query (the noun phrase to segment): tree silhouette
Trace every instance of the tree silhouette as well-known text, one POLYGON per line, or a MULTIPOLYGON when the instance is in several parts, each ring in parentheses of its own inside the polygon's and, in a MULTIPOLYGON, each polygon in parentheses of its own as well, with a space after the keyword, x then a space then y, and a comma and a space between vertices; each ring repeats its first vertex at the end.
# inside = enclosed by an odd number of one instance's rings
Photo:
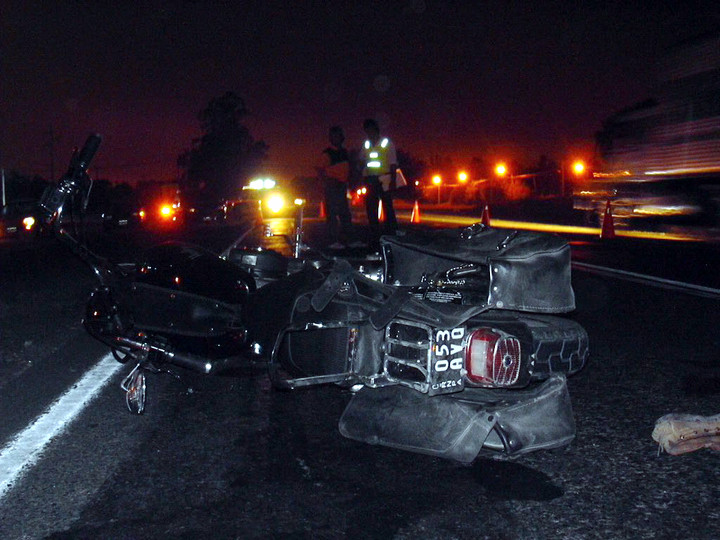
POLYGON ((398 164, 408 181, 418 179, 426 175, 427 171, 427 165, 424 161, 417 158, 409 152, 399 149, 398 148, 397 153, 398 164))
POLYGON ((200 138, 193 140, 193 147, 179 156, 178 165, 185 170, 182 189, 197 202, 216 202, 237 195, 238 191, 259 168, 266 156, 268 147, 263 141, 255 141, 248 129, 240 121, 249 113, 243 100, 233 92, 228 92, 222 96, 212 99, 204 110, 198 114, 204 134, 200 138))

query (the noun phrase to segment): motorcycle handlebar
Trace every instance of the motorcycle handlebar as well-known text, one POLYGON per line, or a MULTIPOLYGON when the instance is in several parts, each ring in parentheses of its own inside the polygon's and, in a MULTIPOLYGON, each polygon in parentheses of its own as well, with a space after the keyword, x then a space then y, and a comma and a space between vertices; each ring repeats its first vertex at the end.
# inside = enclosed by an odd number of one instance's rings
POLYGON ((187 369, 201 373, 208 374, 213 371, 214 364, 209 360, 199 356, 187 353, 168 351, 164 351, 164 359, 171 364, 187 369))
POLYGON ((159 355, 162 360, 170 364, 194 371, 206 374, 213 372, 216 367, 213 362, 203 357, 189 353, 179 352, 174 351, 164 343, 158 342, 156 343, 143 341, 139 341, 122 336, 117 336, 113 339, 119 343, 130 348, 145 352, 146 354, 152 352, 159 355))
POLYGON ((78 153, 76 169, 79 172, 85 172, 101 144, 102 138, 99 134, 92 134, 88 136, 82 150, 78 153))
POLYGON ((97 134, 90 134, 80 151, 75 150, 67 173, 60 179, 55 187, 46 191, 39 204, 45 211, 47 215, 45 219, 48 225, 52 225, 58 218, 63 209, 64 203, 84 188, 88 190, 89 182, 87 175, 87 170, 102 141, 102 137, 97 134))

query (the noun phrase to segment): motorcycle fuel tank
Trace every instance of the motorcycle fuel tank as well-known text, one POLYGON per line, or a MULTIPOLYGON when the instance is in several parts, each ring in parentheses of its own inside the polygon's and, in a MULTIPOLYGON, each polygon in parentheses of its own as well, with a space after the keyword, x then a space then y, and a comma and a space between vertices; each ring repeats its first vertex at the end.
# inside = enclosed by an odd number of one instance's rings
POLYGON ((194 245, 172 242, 167 242, 151 248, 142 254, 138 262, 135 280, 140 283, 157 286, 202 296, 232 304, 244 303, 249 293, 255 289, 255 281, 248 272, 210 252, 194 245))
POLYGON ((143 330, 188 336, 207 337, 236 333, 243 327, 242 314, 249 295, 255 288, 255 282, 247 272, 211 253, 199 247, 178 243, 165 243, 148 250, 140 257, 130 289, 135 326, 143 330))

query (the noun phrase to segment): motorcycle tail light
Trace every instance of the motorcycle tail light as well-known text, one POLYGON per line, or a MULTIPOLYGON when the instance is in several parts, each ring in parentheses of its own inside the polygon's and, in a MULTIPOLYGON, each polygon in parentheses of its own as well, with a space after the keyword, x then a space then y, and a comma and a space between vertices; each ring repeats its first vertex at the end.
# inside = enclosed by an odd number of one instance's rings
POLYGON ((466 361, 467 377, 469 381, 483 386, 502 387, 511 386, 517 382, 520 374, 521 360, 521 345, 519 340, 515 337, 500 331, 487 328, 481 328, 473 332, 470 336, 466 351, 466 361))

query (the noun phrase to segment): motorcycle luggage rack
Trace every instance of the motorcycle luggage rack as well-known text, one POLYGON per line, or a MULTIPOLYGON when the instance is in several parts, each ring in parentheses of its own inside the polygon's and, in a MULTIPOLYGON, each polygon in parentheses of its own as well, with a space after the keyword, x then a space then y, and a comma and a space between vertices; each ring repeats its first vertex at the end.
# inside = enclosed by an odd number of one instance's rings
POLYGON ((358 321, 346 321, 341 323, 308 323, 289 325, 278 334, 272 351, 268 367, 269 375, 272 382, 277 388, 286 389, 291 389, 321 384, 346 382, 354 378, 353 363, 354 350, 358 321), (301 333, 328 330, 341 330, 348 329, 348 337, 345 369, 342 372, 298 377, 292 377, 283 367, 279 357, 287 337, 294 333, 301 333))
POLYGON ((385 333, 384 374, 390 380, 411 387, 423 393, 428 393, 430 382, 430 366, 432 350, 432 331, 430 327, 424 324, 404 320, 391 322, 386 328, 385 333))

